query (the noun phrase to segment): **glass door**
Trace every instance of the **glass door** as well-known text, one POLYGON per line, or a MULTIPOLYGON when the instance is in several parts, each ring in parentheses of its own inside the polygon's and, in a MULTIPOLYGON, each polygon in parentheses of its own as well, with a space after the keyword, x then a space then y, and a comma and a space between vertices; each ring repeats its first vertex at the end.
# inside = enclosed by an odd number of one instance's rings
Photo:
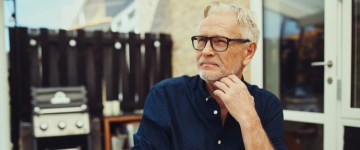
POLYGON ((286 146, 290 149, 302 149, 319 150, 323 149, 327 150, 336 149, 336 130, 337 76, 336 72, 337 64, 337 51, 340 44, 337 31, 340 24, 338 14, 340 3, 336 0, 263 0, 263 62, 264 69, 263 72, 263 88, 268 90, 276 95, 282 103, 284 110, 284 120, 285 140, 286 146))
POLYGON ((342 44, 338 51, 338 68, 339 72, 338 74, 339 78, 338 99, 338 107, 340 111, 338 117, 337 130, 338 136, 337 145, 337 149, 359 149, 360 145, 360 136, 359 138, 360 130, 360 44, 360 0, 343 0, 341 10, 341 18, 342 18, 340 31, 341 35, 339 40, 342 44))
POLYGON ((265 62, 265 70, 264 87, 279 97, 285 110, 324 113, 324 67, 320 65, 314 65, 314 62, 324 62, 324 0, 314 0, 306 2, 298 0, 283 1, 281 0, 274 0, 270 1, 264 1, 264 40, 265 62))
POLYGON ((360 0, 343 0, 343 13, 342 17, 343 19, 342 26, 343 26, 342 30, 343 34, 342 43, 343 43, 341 53, 341 68, 340 66, 341 74, 341 107, 341 114, 343 118, 347 118, 360 119, 360 0))

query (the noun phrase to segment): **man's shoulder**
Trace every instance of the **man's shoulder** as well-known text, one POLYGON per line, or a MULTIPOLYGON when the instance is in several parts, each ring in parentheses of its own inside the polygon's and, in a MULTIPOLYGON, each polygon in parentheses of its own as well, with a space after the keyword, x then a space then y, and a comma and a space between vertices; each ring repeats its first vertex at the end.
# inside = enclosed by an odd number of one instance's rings
POLYGON ((247 83, 247 86, 250 93, 256 100, 266 101, 269 102, 273 102, 279 105, 281 105, 281 103, 277 96, 271 92, 265 89, 260 88, 256 85, 252 85, 247 83))
MULTIPOLYGON (((278 115, 282 115, 282 111, 283 109, 281 101, 278 99, 276 95, 269 91, 264 89, 262 89, 255 85, 252 85, 248 86, 250 93, 254 98, 255 104, 256 109, 259 116, 263 125, 267 125, 267 124, 271 118, 278 115)), ((281 120, 279 120, 281 121, 276 123, 279 123, 283 121, 281 120)))
POLYGON ((153 88, 157 89, 160 88, 176 88, 185 86, 190 87, 195 86, 197 82, 199 79, 198 75, 194 76, 190 76, 192 77, 185 75, 182 76, 173 78, 170 78, 163 80, 155 85, 154 86, 153 88))

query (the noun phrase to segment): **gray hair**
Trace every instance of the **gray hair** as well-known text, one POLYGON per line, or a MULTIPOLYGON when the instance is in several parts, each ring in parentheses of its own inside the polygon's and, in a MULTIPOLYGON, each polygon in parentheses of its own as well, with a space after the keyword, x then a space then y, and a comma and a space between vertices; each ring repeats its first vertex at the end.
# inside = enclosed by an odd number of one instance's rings
POLYGON ((237 15, 236 23, 240 23, 242 31, 240 32, 243 36, 243 38, 246 38, 252 41, 258 42, 260 32, 259 30, 255 19, 251 13, 248 9, 238 4, 230 4, 232 5, 225 4, 219 1, 214 1, 210 3, 209 3, 205 9, 204 12, 204 19, 212 13, 233 13, 237 15))

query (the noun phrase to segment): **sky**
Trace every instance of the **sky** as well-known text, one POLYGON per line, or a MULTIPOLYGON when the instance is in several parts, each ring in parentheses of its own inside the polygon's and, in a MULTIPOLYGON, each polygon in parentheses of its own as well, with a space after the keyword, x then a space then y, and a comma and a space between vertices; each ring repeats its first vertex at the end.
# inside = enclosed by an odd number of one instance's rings
MULTIPOLYGON (((43 27, 56 29, 60 27, 60 15, 62 7, 67 5, 71 5, 74 0, 16 0, 17 14, 16 14, 18 26, 24 26, 32 28, 38 28, 43 27)), ((8 26, 13 26, 15 22, 10 22, 9 19, 14 11, 14 5, 13 1, 8 0, 4 1, 4 5, 5 25, 8 26)))
MULTIPOLYGON (((60 27, 60 16, 62 7, 67 5, 71 5, 74 0, 16 0, 16 5, 17 9, 16 10, 17 26, 32 28, 38 28, 59 29, 60 27)), ((16 24, 14 22, 10 22, 9 20, 14 12, 14 2, 10 0, 4 0, 4 10, 3 8, 4 13, 5 25, 7 27, 12 27, 16 24)), ((6 50, 9 51, 9 41, 8 28, 5 29, 6 50)))
MULTIPOLYGON (((16 14, 17 26, 32 28, 37 28, 60 29, 60 18, 61 10, 63 6, 71 5, 75 0, 16 0, 17 13, 16 14)), ((280 29, 282 20, 282 16, 277 13, 271 11, 265 10, 264 15, 264 22, 267 26, 264 26, 264 38, 279 38, 280 34, 280 29)), ((10 22, 9 20, 14 12, 14 2, 11 0, 4 0, 4 10, 5 27, 12 27, 16 24, 14 22, 10 22)), ((291 34, 298 33, 301 31, 296 26, 296 22, 289 21, 285 29, 284 34, 286 35, 291 34)), ((8 28, 5 29, 5 34, 6 50, 9 51, 9 41, 8 28)))

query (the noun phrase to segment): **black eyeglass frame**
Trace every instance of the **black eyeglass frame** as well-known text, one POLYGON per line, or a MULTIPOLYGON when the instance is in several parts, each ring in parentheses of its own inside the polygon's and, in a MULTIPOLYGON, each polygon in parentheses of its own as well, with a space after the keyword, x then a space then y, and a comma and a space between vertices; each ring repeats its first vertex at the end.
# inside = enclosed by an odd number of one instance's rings
POLYGON ((228 48, 229 43, 230 41, 234 41, 244 43, 250 42, 250 40, 248 39, 231 39, 226 37, 220 36, 209 37, 203 36, 192 36, 191 38, 193 47, 194 49, 200 51, 204 49, 205 48, 208 41, 209 39, 210 41, 211 47, 212 47, 214 51, 221 52, 223 52, 227 50, 228 48), (217 50, 213 47, 213 43, 211 42, 212 38, 223 38, 227 39, 227 45, 225 50, 217 50), (202 37, 206 38, 206 42, 204 46, 204 48, 200 49, 195 48, 194 42, 195 38, 197 38, 198 37, 202 37))

